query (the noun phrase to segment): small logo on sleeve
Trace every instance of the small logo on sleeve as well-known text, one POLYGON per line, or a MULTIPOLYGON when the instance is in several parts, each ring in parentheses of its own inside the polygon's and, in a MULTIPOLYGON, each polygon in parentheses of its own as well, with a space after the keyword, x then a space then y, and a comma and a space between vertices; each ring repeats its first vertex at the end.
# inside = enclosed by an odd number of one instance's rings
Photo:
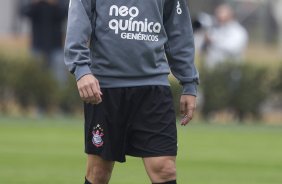
POLYGON ((98 124, 93 128, 92 135, 93 135, 92 142, 97 148, 102 147, 104 143, 103 138, 104 135, 103 130, 100 124, 98 124))
POLYGON ((181 6, 179 0, 177 3, 177 8, 176 6, 177 12, 177 14, 180 15, 182 14, 182 11, 181 6))

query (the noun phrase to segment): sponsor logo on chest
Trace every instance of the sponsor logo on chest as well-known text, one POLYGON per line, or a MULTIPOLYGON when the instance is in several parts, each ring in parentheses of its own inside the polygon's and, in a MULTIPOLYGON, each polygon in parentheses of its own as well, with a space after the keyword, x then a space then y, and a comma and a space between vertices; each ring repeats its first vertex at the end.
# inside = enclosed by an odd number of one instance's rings
POLYGON ((160 22, 156 22, 150 21, 147 17, 143 20, 137 20, 138 16, 139 16, 140 12, 138 8, 134 6, 132 7, 122 6, 118 7, 117 5, 112 5, 109 10, 109 16, 113 18, 109 22, 109 28, 114 31, 115 34, 120 36, 123 39, 133 40, 152 41, 159 41, 158 36, 161 32, 162 26, 160 22))

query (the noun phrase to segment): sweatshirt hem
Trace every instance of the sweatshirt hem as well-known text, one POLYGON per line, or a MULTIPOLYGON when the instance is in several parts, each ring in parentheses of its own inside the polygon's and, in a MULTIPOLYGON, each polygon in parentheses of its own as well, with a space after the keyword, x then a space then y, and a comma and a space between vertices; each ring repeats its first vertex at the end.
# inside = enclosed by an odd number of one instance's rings
POLYGON ((163 75, 148 76, 136 77, 109 77, 101 76, 94 74, 94 75, 98 80, 101 88, 114 88, 127 87, 131 87, 144 86, 153 85, 170 86, 167 74, 163 75))

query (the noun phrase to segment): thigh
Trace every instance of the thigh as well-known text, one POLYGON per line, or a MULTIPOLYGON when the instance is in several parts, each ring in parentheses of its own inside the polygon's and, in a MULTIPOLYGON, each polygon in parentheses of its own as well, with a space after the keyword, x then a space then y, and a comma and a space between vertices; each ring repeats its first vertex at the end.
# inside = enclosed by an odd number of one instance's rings
POLYGON ((142 93, 142 95, 140 95, 134 99, 135 105, 134 103, 132 109, 137 108, 134 113, 133 111, 134 116, 131 120, 132 124, 131 123, 130 130, 128 136, 128 140, 127 154, 130 155, 140 157, 176 156, 177 152, 177 138, 176 121, 175 114, 171 92, 169 86, 147 86, 142 93))
POLYGON ((93 155, 97 155, 105 160, 114 161, 125 162, 125 145, 126 127, 124 119, 125 115, 124 109, 124 102, 122 94, 123 89, 102 89, 103 97, 102 95, 103 102, 97 105, 87 104, 84 105, 85 121, 85 153, 93 155))

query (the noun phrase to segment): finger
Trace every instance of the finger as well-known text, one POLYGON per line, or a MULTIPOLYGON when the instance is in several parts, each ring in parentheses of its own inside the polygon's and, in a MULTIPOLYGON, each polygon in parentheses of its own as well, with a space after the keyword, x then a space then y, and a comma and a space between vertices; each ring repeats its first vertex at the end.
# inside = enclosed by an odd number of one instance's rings
POLYGON ((96 105, 101 103, 102 101, 103 100, 97 101, 99 100, 95 100, 90 102, 92 103, 90 104, 96 105))
POLYGON ((181 125, 185 125, 184 126, 188 124, 193 118, 193 114, 195 109, 194 106, 187 106, 186 113, 185 118, 184 116, 182 123, 181 121, 181 125))
POLYGON ((101 103, 102 102, 102 98, 101 97, 100 92, 96 84, 98 83, 95 83, 97 82, 91 84, 91 90, 94 96, 91 100, 91 101, 90 103, 94 105, 97 104, 101 103))
POLYGON ((88 98, 88 94, 85 88, 82 88, 81 90, 83 94, 83 99, 82 97, 83 101, 85 101, 87 103, 89 103, 88 98))
POLYGON ((187 114, 193 116, 194 111, 195 109, 195 105, 188 105, 187 108, 187 114))
POLYGON ((184 116, 182 123, 181 121, 181 125, 185 125, 184 126, 188 124, 193 118, 193 116, 194 106, 192 106, 187 103, 185 105, 185 118, 184 116))
POLYGON ((100 91, 97 86, 96 83, 94 83, 91 85, 91 89, 95 98, 95 102, 99 102, 103 99, 101 99, 100 91))
POLYGON ((186 126, 192 119, 192 117, 188 115, 187 115, 182 119, 181 124, 182 126, 186 126))
POLYGON ((192 109, 188 109, 187 116, 188 116, 188 120, 191 121, 193 118, 193 114, 194 110, 192 109))
POLYGON ((102 102, 102 98, 101 97, 99 98, 94 97, 96 98, 90 102, 92 103, 90 104, 96 105, 102 102))
POLYGON ((81 98, 81 99, 85 99, 84 98, 83 88, 79 85, 77 85, 77 87, 79 94, 81 98))
POLYGON ((99 104, 97 103, 101 102, 102 98, 101 100, 101 97, 97 91, 94 93, 94 99, 91 101, 95 104, 99 104))
POLYGON ((184 102, 183 105, 183 112, 182 113, 183 117, 181 121, 181 125, 185 125, 184 126, 188 123, 189 120, 188 117, 189 119, 188 114, 188 106, 187 102, 184 102))
POLYGON ((99 93, 97 93, 99 92, 95 93, 95 98, 96 104, 100 103, 102 100, 102 99, 99 93))
POLYGON ((185 102, 180 101, 180 114, 183 116, 185 116, 185 102))
POLYGON ((90 86, 87 86, 86 89, 88 95, 87 100, 90 102, 95 100, 95 97, 93 92, 90 86))
POLYGON ((102 95, 102 94, 99 82, 98 80, 94 81, 96 82, 96 85, 99 91, 99 94, 102 95))
POLYGON ((181 123, 182 124, 180 125, 185 126, 188 124, 189 120, 189 119, 188 115, 186 115, 182 118, 181 123))
POLYGON ((84 95, 81 89, 77 90, 79 91, 79 94, 82 99, 84 98, 84 95))

